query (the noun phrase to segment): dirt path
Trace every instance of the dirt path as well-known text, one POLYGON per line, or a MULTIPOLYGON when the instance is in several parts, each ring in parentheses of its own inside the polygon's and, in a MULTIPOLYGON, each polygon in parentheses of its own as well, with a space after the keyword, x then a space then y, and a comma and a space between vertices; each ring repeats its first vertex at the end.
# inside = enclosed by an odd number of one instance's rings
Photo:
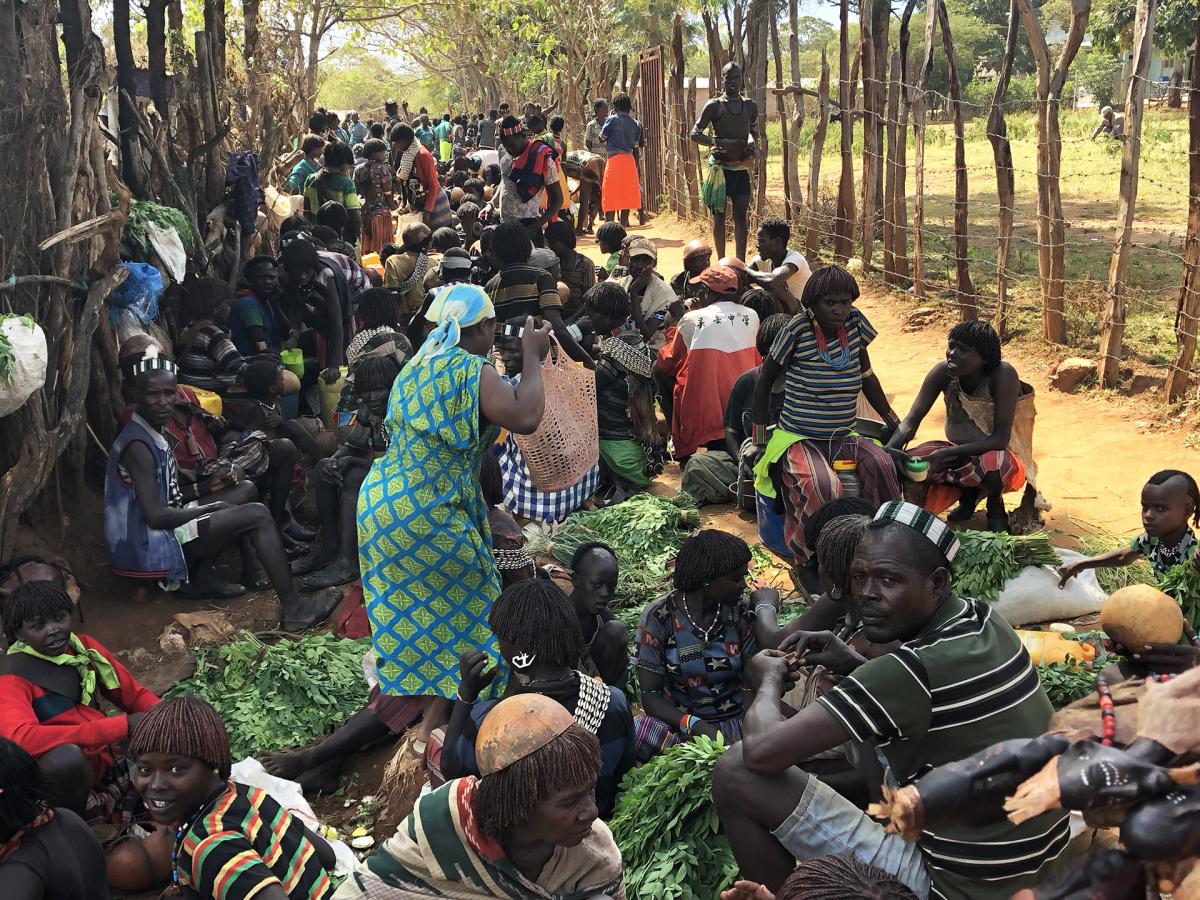
MULTIPOLYGON (((1040 356, 1036 349, 1008 348, 1004 355, 1036 390, 1038 415, 1033 444, 1039 467, 1039 487, 1054 507, 1047 518, 1050 527, 1076 535, 1090 526, 1121 534, 1140 529, 1139 493, 1148 476, 1161 468, 1177 468, 1200 474, 1200 451, 1185 447, 1185 431, 1160 424, 1162 409, 1155 394, 1134 398, 1114 398, 1095 393, 1068 395, 1049 390, 1050 349, 1040 356)), ((904 415, 929 369, 944 355, 944 336, 951 320, 912 333, 901 330, 913 304, 872 289, 858 303, 880 333, 871 347, 872 362, 898 414, 904 415)), ((653 238, 659 247, 659 270, 669 278, 681 269, 681 247, 693 237, 708 237, 703 228, 665 220, 632 232, 653 238)), ((919 439, 941 438, 945 412, 939 403, 919 431, 919 439)), ((579 248, 598 260, 601 255, 589 238, 579 248)))

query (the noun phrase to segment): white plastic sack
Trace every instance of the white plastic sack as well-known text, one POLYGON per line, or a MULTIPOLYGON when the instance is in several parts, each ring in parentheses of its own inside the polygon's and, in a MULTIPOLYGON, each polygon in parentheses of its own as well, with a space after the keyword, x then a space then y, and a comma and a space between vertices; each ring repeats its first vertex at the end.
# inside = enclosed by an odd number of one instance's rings
MULTIPOLYGON (((318 833, 319 821, 304 796, 299 783, 274 776, 267 772, 256 758, 248 757, 232 765, 231 780, 238 783, 263 789, 284 808, 302 820, 314 833, 318 833)), ((354 869, 357 860, 351 848, 342 841, 325 838, 333 850, 336 860, 334 875, 347 875, 354 869)))
MULTIPOLYGON (((1106 592, 1099 586, 1094 570, 1088 570, 1073 577, 1062 590, 1058 586, 1059 576, 1051 567, 1026 567, 1017 576, 1006 583, 992 607, 1013 626, 1065 620, 1098 612, 1107 597, 1106 592)), ((1055 548, 1064 564, 1084 559, 1082 555, 1070 550, 1055 548)))
POLYGON ((146 225, 146 232, 157 255, 167 269, 168 273, 176 283, 182 283, 186 274, 187 255, 180 236, 173 227, 161 227, 149 221, 146 225))
POLYGON ((40 326, 18 316, 0 317, 0 331, 10 344, 13 357, 10 381, 0 380, 0 417, 6 416, 18 410, 34 392, 42 388, 46 380, 48 357, 46 337, 40 326))

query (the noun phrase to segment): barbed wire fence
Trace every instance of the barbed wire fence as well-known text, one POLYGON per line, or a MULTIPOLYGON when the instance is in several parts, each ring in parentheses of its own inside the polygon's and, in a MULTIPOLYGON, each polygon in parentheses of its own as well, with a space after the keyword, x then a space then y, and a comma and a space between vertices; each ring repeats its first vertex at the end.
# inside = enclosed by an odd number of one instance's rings
MULTIPOLYGON (((922 306, 947 307, 960 318, 987 318, 1006 337, 1045 332, 1047 272, 1039 256, 1062 248, 1062 341, 1067 348, 1096 361, 1097 377, 1110 386, 1139 374, 1134 390, 1158 389, 1169 400, 1189 399, 1200 307, 1200 217, 1194 209, 1200 187, 1200 117, 1192 111, 1200 86, 1191 79, 1187 118, 1147 108, 1152 81, 1132 71, 1147 118, 1121 141, 1091 133, 1100 116, 1098 109, 1073 109, 1056 98, 1060 166, 1049 166, 1037 134, 1038 99, 1003 99, 998 103, 968 99, 955 84, 945 93, 921 84, 920 72, 903 79, 898 52, 864 80, 853 66, 848 113, 838 105, 839 83, 826 67, 797 80, 773 26, 765 94, 758 140, 766 148, 756 176, 751 228, 766 217, 784 218, 792 227, 792 247, 804 251, 813 265, 843 261, 835 251, 839 238, 852 240, 851 256, 890 288, 914 295, 922 306), (1125 232, 1118 218, 1123 171, 1133 150, 1139 191, 1129 229, 1127 264, 1117 268, 1113 247, 1125 232), (855 201, 848 216, 838 216, 839 139, 850 120, 855 201), (1063 208, 1060 240, 1044 192, 1056 180, 1063 208), (997 179, 1011 165, 1012 195, 1005 200, 997 179), (872 206, 869 229, 864 218, 864 200, 872 206), (867 91, 877 91, 875 104, 867 105, 867 91), (879 139, 863 134, 873 124, 879 139), (1010 235, 1000 225, 1011 216, 1010 235)), ((665 87, 639 115, 660 117, 662 140, 656 190, 658 210, 698 222, 708 217, 698 192, 705 176, 707 152, 688 138, 701 104, 696 79, 682 77, 682 54, 662 53, 665 87)), ((951 48, 953 40, 944 36, 939 52, 951 48)), ((1112 104, 1124 109, 1124 95, 1112 104)))

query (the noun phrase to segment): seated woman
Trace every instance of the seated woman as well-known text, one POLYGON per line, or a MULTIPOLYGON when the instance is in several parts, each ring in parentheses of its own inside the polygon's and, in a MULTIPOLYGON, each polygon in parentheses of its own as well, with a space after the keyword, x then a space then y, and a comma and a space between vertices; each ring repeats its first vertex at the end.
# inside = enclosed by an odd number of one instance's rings
POLYGON ((336 864, 332 848, 262 789, 230 782, 231 759, 228 736, 220 716, 207 702, 195 697, 180 697, 162 702, 139 723, 128 741, 132 780, 154 823, 178 829, 171 860, 172 880, 188 896, 222 900, 253 896, 267 900, 323 900, 332 894, 330 872, 336 864))
MULTIPOLYGON (((547 522, 561 521, 584 504, 596 492, 600 475, 599 463, 587 471, 575 485, 560 491, 546 492, 539 490, 534 484, 520 449, 510 431, 496 449, 503 476, 504 504, 512 514, 536 521, 547 522)), ((501 337, 498 330, 496 341, 504 367, 503 379, 514 387, 520 383, 523 360, 520 337, 501 337)))
MULTIPOLYGON (((488 617, 511 675, 508 694, 534 692, 552 698, 575 716, 576 723, 598 737, 601 749, 601 761, 596 788, 596 802, 603 818, 611 814, 621 779, 634 763, 633 723, 628 702, 622 692, 577 670, 584 644, 576 626, 574 612, 565 594, 551 580, 536 578, 513 585, 502 592, 488 617)), ((461 655, 459 695, 446 730, 440 757, 440 778, 449 779, 478 774, 476 737, 480 725, 497 701, 478 701, 479 694, 495 680, 500 670, 482 651, 470 650, 461 655)))
POLYGON ((583 311, 600 340, 596 379, 600 456, 604 473, 610 487, 605 499, 616 503, 650 483, 649 470, 653 462, 661 470, 665 441, 658 434, 654 408, 655 392, 653 377, 654 354, 631 321, 633 303, 627 292, 614 281, 605 281, 589 289, 584 298, 583 311))
MULTIPOLYGON (((340 599, 340 591, 333 591, 302 599, 294 587, 280 534, 266 506, 251 501, 235 505, 216 493, 208 494, 204 505, 188 505, 179 484, 174 457, 162 432, 171 413, 176 387, 175 364, 161 357, 148 355, 136 360, 122 359, 122 374, 130 382, 136 410, 115 441, 108 458, 105 487, 105 536, 110 567, 115 573, 126 577, 156 580, 175 587, 194 578, 193 594, 220 593, 229 597, 231 586, 217 581, 211 570, 218 553, 244 536, 250 538, 255 554, 280 598, 284 629, 302 631, 326 619, 340 599)), ((241 585, 234 584, 232 594, 242 591, 241 585)), ((244 492, 244 485, 234 485, 232 490, 244 492)))
POLYGON ((930 464, 922 506, 937 515, 959 500, 959 507, 947 517, 952 523, 972 518, 981 494, 986 498, 987 528, 993 531, 1007 531, 1010 527, 1002 495, 1026 487, 1022 502, 1022 517, 1036 516, 1036 466, 1032 465, 1033 388, 1021 382, 1015 367, 1002 360, 999 336, 987 322, 976 321, 957 324, 949 333, 946 360, 932 367, 910 409, 887 444, 889 450, 902 449, 911 440, 940 394, 946 405, 946 441, 928 441, 908 451, 911 456, 926 459, 930 464))
POLYGON ((359 577, 357 522, 358 491, 374 459, 387 448, 388 438, 383 422, 392 385, 401 370, 393 356, 366 357, 357 363, 354 391, 360 403, 343 444, 333 455, 321 461, 317 468, 316 498, 321 537, 320 550, 293 566, 293 574, 306 574, 301 584, 304 589, 319 589, 350 582, 359 577))
POLYGON ((179 379, 183 384, 223 394, 234 384, 246 363, 231 339, 228 324, 233 297, 233 290, 222 278, 206 277, 193 280, 184 289, 179 318, 181 326, 176 349, 179 363, 179 379))
POLYGON ((105 856, 97 838, 73 810, 54 806, 50 789, 33 758, 19 746, 7 740, 0 740, 0 849, 0 895, 10 900, 106 900, 109 896, 105 875, 105 856))
POLYGON ((758 633, 755 605, 766 603, 778 608, 778 593, 768 590, 752 594, 753 604, 744 600, 751 555, 745 540, 721 531, 705 529, 683 541, 675 562, 672 593, 646 607, 639 623, 636 664, 645 713, 635 721, 638 761, 645 762, 662 750, 701 734, 712 738, 722 734, 728 744, 740 740, 746 688, 742 675, 745 664, 761 647, 760 637, 776 640, 777 636, 758 633))
POLYGON ((140 685, 112 653, 92 638, 74 633, 72 623, 73 604, 66 592, 50 581, 30 581, 15 589, 3 602, 2 613, 8 649, 8 674, 0 676, 0 737, 11 740, 35 758, 48 785, 50 805, 72 810, 90 823, 127 823, 140 806, 130 787, 128 762, 120 748, 145 711, 157 704, 160 699, 140 685), (101 696, 122 714, 110 716, 100 709, 101 696))
POLYGON ((341 885, 334 900, 360 900, 396 896, 443 896, 462 900, 625 897, 620 853, 607 826, 599 819, 595 796, 601 754, 598 742, 559 702, 537 694, 523 693, 499 702, 479 729, 475 749, 482 777, 466 776, 419 798, 412 814, 382 846, 341 885))
POLYGON ((619 574, 619 563, 613 551, 607 544, 595 542, 582 545, 573 554, 570 565, 572 590, 570 595, 584 643, 584 650, 578 667, 587 674, 601 678, 605 683, 625 691, 629 667, 628 628, 614 617, 610 609, 616 591, 619 574))

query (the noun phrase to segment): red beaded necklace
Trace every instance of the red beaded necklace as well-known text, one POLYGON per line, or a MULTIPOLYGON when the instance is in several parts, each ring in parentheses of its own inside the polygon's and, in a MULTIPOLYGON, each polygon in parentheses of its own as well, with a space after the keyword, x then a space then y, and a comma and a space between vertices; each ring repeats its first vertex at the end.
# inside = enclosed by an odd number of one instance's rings
MULTIPOLYGON (((1113 746, 1115 738, 1115 706, 1110 687, 1103 678, 1098 676, 1095 683, 1102 720, 1102 744, 1106 746, 1113 746)), ((1152 672, 1147 674, 1145 681, 1156 683, 1165 683, 1174 678, 1175 674, 1157 674, 1152 672)))
POLYGON ((40 827, 50 821, 54 815, 54 809, 48 809, 37 817, 24 828, 12 835, 0 848, 0 861, 5 860, 20 847, 24 835, 40 827))

